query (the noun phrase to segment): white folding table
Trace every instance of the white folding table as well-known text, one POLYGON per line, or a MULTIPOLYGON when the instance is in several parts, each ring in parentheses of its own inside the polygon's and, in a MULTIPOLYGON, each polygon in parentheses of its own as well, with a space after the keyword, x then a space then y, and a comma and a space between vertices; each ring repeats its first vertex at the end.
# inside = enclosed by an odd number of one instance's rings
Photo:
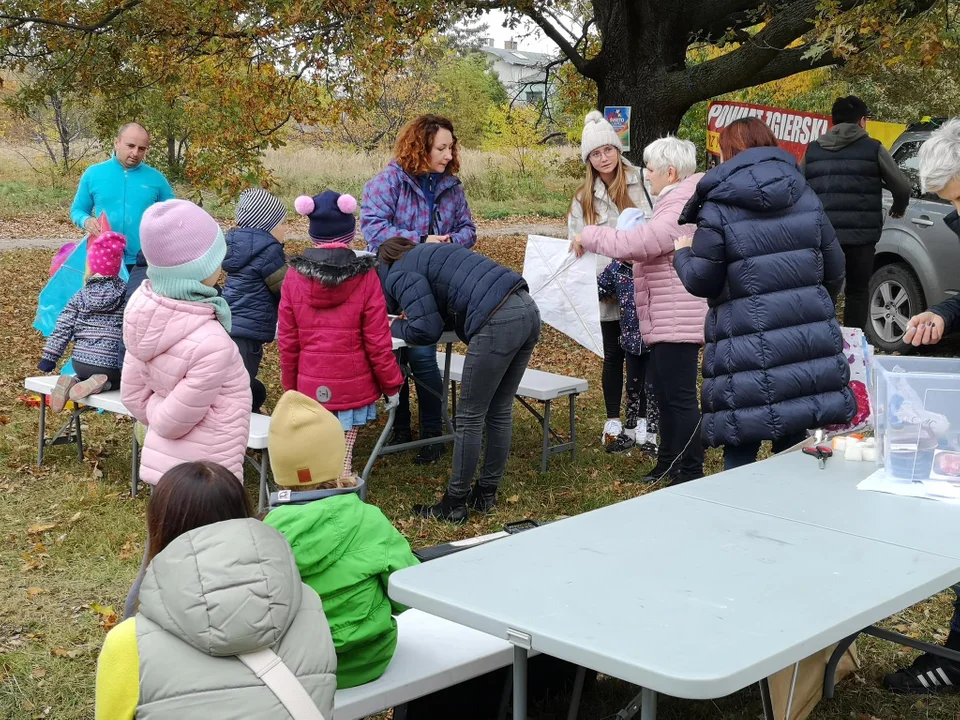
MULTIPOLYGON (((514 646, 514 718, 526 718, 526 654, 531 649, 611 675, 644 688, 627 715, 639 709, 643 720, 656 718, 656 693, 691 699, 717 698, 760 682, 766 715, 773 717, 765 678, 959 581, 960 559, 917 542, 903 544, 874 535, 862 537, 840 526, 827 479, 836 474, 841 497, 849 495, 839 458, 828 461, 828 471, 819 471, 815 458, 795 454, 633 499, 394 573, 390 580, 390 595, 396 601, 510 641, 514 646), (776 492, 760 493, 757 511, 702 497, 715 482, 749 483, 750 477, 819 488, 827 519, 819 525, 814 490, 793 488, 807 503, 784 498, 782 512, 774 512, 776 492)), ((940 504, 905 500, 894 523, 910 529, 939 525, 939 546, 960 543, 960 523, 943 524, 940 504)), ((859 501, 885 514, 888 503, 862 491, 849 499, 848 509, 859 501)))

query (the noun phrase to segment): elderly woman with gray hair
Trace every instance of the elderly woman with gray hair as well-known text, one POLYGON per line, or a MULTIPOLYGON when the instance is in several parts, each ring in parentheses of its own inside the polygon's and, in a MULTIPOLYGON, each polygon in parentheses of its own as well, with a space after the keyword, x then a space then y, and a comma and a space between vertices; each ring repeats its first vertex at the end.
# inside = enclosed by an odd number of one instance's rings
MULTIPOLYGON (((919 155, 919 172, 923 192, 933 192, 953 205, 955 210, 944 217, 944 222, 960 237, 960 118, 954 118, 943 125, 922 145, 919 155)), ((884 677, 884 685, 894 692, 914 694, 935 694, 960 687, 960 663, 931 653, 924 653, 916 658, 911 665, 884 677)), ((948 333, 960 330, 960 297, 953 297, 910 319, 904 342, 916 346, 936 344, 948 333)), ((952 587, 957 597, 954 603, 955 608, 945 645, 948 650, 960 651, 960 584, 952 587)))
POLYGON ((660 441, 657 464, 643 480, 651 483, 668 477, 673 484, 703 477, 703 450, 699 430, 701 417, 697 397, 697 377, 699 353, 704 340, 704 320, 707 308, 706 301, 688 294, 673 268, 674 241, 682 235, 691 233, 693 228, 683 229, 679 224, 679 217, 702 175, 696 173, 696 150, 693 143, 670 136, 653 141, 644 151, 645 173, 656 199, 651 221, 626 231, 590 225, 572 242, 572 249, 579 255, 588 251, 633 263, 635 298, 642 337, 651 350, 648 373, 660 410, 660 441))

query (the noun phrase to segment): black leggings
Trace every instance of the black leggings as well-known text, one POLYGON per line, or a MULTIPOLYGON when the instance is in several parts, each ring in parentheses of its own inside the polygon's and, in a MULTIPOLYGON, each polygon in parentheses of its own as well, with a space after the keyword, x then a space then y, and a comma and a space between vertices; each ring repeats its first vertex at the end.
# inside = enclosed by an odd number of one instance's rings
POLYGON ((83 363, 72 357, 71 361, 76 377, 81 381, 85 380, 96 374, 103 374, 107 376, 108 380, 108 384, 103 388, 103 392, 110 390, 120 390, 121 371, 120 368, 109 368, 83 363))
POLYGON ((620 341, 621 329, 619 320, 601 321, 601 328, 604 354, 602 374, 602 389, 608 419, 619 418, 624 385, 624 367, 626 363, 627 388, 626 427, 631 428, 636 427, 638 418, 646 416, 647 404, 645 383, 647 359, 648 355, 634 355, 624 351, 620 341))

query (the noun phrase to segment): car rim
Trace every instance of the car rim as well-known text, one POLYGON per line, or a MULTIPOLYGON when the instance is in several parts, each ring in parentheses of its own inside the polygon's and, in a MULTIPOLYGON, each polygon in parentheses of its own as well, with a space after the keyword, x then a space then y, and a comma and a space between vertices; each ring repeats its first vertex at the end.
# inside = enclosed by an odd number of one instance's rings
POLYGON ((871 317, 875 332, 884 342, 892 343, 901 339, 906 331, 911 312, 908 292, 899 282, 888 280, 879 285, 871 300, 871 317))

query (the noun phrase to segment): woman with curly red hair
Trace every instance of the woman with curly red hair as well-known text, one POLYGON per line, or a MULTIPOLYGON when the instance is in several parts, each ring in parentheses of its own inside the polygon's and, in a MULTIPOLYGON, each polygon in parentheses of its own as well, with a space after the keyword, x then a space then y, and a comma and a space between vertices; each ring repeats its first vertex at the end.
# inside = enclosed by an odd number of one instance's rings
MULTIPOLYGON (((370 251, 374 252, 388 239, 399 237, 418 243, 452 243, 471 248, 476 242, 476 230, 458 173, 460 164, 459 147, 452 123, 445 117, 427 114, 417 117, 402 128, 396 140, 394 157, 384 170, 365 185, 361 210, 361 231, 370 251)), ((419 394, 421 439, 442 435, 441 400, 444 391, 437 364, 436 347, 409 347, 405 351, 415 380, 421 390, 419 394)), ((400 394, 400 404, 396 413, 392 443, 409 442, 412 438, 408 388, 406 384, 400 394)), ((445 447, 440 444, 423 447, 414 462, 427 465, 440 459, 445 447)))

